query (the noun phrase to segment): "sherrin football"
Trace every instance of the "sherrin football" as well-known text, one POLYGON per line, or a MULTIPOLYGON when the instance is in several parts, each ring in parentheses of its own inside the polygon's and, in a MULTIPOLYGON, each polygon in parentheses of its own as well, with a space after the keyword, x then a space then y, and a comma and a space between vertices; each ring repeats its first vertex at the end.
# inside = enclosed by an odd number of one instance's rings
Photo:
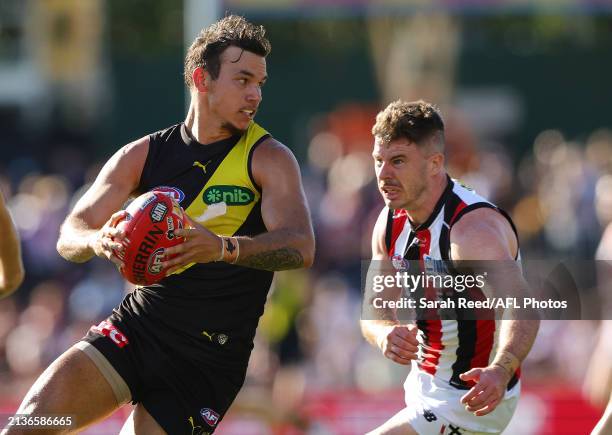
POLYGON ((174 199, 165 192, 155 190, 143 194, 131 202, 126 209, 126 217, 117 223, 117 227, 124 230, 129 243, 124 243, 125 248, 122 256, 116 252, 117 256, 123 260, 124 264, 120 271, 124 278, 131 283, 139 285, 149 285, 160 281, 165 275, 165 271, 161 265, 165 249, 174 246, 183 242, 184 238, 175 236, 174 230, 188 226, 184 211, 174 199))

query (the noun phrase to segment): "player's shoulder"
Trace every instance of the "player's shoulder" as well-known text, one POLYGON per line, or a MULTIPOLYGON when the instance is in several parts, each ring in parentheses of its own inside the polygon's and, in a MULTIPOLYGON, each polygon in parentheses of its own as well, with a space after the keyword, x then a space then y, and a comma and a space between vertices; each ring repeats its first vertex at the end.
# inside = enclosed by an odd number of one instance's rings
POLYGON ((298 162, 292 151, 285 145, 278 140, 269 136, 262 140, 252 154, 252 159, 250 167, 255 182, 259 187, 270 186, 279 183, 291 181, 293 186, 300 178, 300 171, 298 162))
POLYGON ((464 183, 460 180, 451 178, 452 184, 452 192, 461 202, 467 206, 474 206, 477 204, 487 204, 493 206, 493 203, 483 196, 478 193, 474 188, 464 183))
POLYGON ((183 123, 181 122, 159 130, 153 132, 148 134, 147 136, 150 140, 150 142, 157 143, 166 143, 181 139, 181 136, 184 134, 183 129, 183 123))
POLYGON ((254 166, 258 166, 265 170, 269 170, 272 167, 297 166, 297 160, 290 148, 278 140, 271 136, 266 136, 258 145, 253 154, 253 162, 254 166))
POLYGON ((450 236, 452 258, 458 260, 504 260, 513 258, 512 252, 515 248, 515 236, 507 219, 496 209, 489 207, 483 207, 471 211, 462 216, 453 226, 450 236))
POLYGON ((269 158, 286 156, 285 157, 289 156, 294 157, 293 153, 290 148, 281 142, 277 139, 271 136, 267 136, 262 139, 261 144, 258 144, 256 151, 261 155, 269 158))

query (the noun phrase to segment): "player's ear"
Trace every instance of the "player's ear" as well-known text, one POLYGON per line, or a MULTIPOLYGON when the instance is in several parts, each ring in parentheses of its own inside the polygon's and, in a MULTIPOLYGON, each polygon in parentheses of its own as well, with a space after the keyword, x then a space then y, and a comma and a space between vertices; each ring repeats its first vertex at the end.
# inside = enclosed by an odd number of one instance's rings
POLYGON ((430 172, 432 175, 436 175, 441 172, 444 168, 444 156, 443 154, 439 152, 435 152, 430 156, 429 161, 429 168, 430 172))
POLYGON ((192 77, 195 89, 199 92, 206 92, 208 89, 207 77, 209 76, 208 72, 202 67, 198 67, 193 70, 192 77))

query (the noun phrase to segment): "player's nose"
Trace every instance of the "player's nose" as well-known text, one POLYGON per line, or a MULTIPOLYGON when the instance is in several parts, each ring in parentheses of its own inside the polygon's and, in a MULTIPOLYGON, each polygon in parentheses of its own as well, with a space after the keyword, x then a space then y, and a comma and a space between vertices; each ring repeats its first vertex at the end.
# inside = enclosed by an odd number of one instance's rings
POLYGON ((385 162, 383 162, 379 168, 378 174, 378 178, 381 179, 390 178, 392 174, 391 167, 385 162))
POLYGON ((262 95, 261 88, 258 86, 253 86, 248 89, 248 91, 246 97, 247 101, 251 104, 258 104, 260 103, 262 99, 262 95))

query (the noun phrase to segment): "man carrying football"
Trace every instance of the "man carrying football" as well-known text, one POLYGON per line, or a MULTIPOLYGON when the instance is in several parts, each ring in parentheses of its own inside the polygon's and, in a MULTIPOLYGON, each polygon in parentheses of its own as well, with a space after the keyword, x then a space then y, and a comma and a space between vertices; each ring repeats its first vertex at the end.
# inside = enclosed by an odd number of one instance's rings
MULTIPOLYGON (((94 183, 76 205, 63 224, 57 246, 59 253, 69 261, 84 262, 97 255, 123 266, 118 256, 131 243, 116 225, 126 214, 119 210, 128 198, 152 190, 163 190, 174 196, 191 219, 191 228, 177 229, 173 233, 187 241, 166 251, 163 266, 167 276, 155 285, 140 287, 129 294, 107 319, 91 329, 81 341, 59 357, 36 381, 16 413, 30 416, 53 415, 73 415, 75 422, 69 430, 79 430, 105 417, 128 401, 136 405, 121 434, 212 434, 243 384, 258 320, 262 313, 274 271, 311 266, 314 254, 314 238, 297 162, 289 150, 253 121, 262 98, 262 88, 267 78, 266 61, 270 48, 264 29, 236 16, 228 16, 202 31, 185 55, 185 80, 191 94, 191 104, 185 121, 127 144, 108 160, 94 183)), ((9 427, 7 434, 19 433, 19 427, 9 427)), ((58 427, 37 433, 60 433, 58 427)))

